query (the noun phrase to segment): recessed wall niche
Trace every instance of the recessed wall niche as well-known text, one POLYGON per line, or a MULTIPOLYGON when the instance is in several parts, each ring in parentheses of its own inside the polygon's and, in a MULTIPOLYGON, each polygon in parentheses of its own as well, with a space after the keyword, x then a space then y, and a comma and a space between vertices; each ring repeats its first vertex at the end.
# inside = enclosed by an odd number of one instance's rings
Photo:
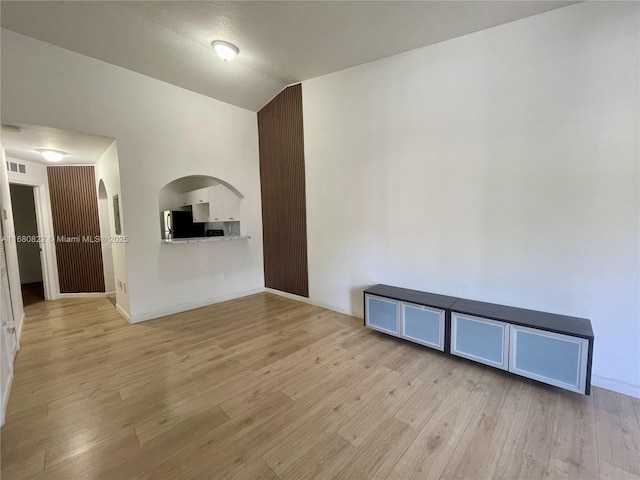
POLYGON ((237 189, 227 182, 219 178, 202 175, 193 175, 179 178, 170 182, 161 189, 158 194, 160 235, 163 243, 184 243, 243 239, 248 237, 243 235, 240 214, 243 196, 237 189))

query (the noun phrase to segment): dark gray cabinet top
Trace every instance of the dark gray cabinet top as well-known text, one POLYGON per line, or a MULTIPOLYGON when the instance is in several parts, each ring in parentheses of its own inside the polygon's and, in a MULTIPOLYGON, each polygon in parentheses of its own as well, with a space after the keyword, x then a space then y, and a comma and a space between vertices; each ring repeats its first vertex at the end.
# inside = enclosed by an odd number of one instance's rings
POLYGON ((377 285, 367 289, 363 292, 366 294, 376 295, 402 301, 407 302, 444 309, 450 308, 458 299, 454 297, 430 293, 402 288, 385 285, 377 285))
POLYGON ((590 339, 594 338, 591 322, 587 319, 537 311, 464 299, 458 299, 450 308, 454 312, 483 317, 518 325, 530 327, 590 339))

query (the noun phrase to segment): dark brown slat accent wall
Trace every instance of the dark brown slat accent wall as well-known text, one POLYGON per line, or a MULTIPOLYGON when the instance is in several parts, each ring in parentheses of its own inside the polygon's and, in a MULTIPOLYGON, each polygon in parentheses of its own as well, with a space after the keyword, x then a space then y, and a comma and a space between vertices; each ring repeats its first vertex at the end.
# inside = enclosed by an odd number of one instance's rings
POLYGON ((95 237, 100 235, 97 198, 95 183, 94 170, 93 166, 61 166, 47 168, 53 221, 60 288, 61 293, 105 292, 101 244, 97 242, 82 242, 82 236, 95 237), (80 237, 80 242, 60 242, 57 237, 80 237))
POLYGON ((309 297, 308 278, 304 146, 302 106, 302 88, 300 84, 288 87, 258 112, 258 119, 263 228, 264 262, 265 282, 266 287, 302 296, 309 297))

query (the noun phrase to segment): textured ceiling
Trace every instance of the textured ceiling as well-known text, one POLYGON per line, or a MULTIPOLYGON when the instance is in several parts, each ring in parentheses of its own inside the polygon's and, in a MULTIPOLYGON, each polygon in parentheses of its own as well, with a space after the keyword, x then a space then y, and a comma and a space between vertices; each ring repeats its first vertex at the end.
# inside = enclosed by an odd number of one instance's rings
POLYGON ((167 82, 256 112, 287 85, 498 25, 574 3, 565 1, 355 1, 272 2, 94 1, 2 1, 0 7, 3 27, 167 82), (230 41, 239 47, 240 53, 234 61, 226 64, 216 56, 209 43, 215 39, 230 41))
POLYGON ((12 125, 20 127, 23 131, 19 132, 8 131, 1 129, 0 134, 1 142, 5 150, 7 157, 49 165, 61 165, 94 164, 114 141, 112 138, 23 123, 7 122, 12 125), (36 149, 52 149, 70 153, 59 162, 53 163, 47 162, 36 149))

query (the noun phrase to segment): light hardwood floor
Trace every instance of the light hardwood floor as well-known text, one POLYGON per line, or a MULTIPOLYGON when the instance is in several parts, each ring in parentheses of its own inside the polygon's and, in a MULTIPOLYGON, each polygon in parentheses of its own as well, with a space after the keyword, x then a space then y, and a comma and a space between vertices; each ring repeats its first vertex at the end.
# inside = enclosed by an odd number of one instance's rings
POLYGON ((129 326, 106 299, 68 299, 29 306, 1 447, 2 479, 137 479, 358 479, 450 479, 640 478, 640 401, 595 387, 591 398, 570 393, 366 330, 358 319, 265 293, 129 326))

